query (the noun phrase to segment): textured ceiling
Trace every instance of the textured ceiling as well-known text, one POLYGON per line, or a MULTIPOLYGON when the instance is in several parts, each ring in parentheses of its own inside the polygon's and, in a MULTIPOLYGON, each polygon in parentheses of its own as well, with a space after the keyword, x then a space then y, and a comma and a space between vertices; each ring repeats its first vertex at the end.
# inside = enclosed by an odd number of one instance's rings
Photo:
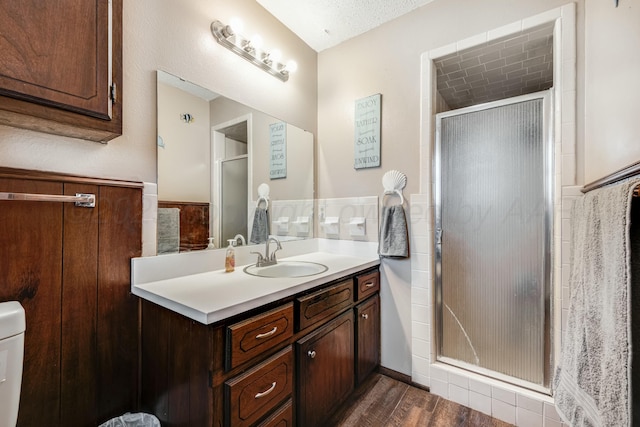
POLYGON ((553 23, 518 33, 433 60, 437 73, 437 88, 450 110, 525 94, 546 90, 553 85, 553 23))
POLYGON ((432 1, 431 0, 267 0, 255 0, 303 40, 312 48, 318 52, 337 45, 346 40, 366 32, 384 23, 394 19, 432 1))

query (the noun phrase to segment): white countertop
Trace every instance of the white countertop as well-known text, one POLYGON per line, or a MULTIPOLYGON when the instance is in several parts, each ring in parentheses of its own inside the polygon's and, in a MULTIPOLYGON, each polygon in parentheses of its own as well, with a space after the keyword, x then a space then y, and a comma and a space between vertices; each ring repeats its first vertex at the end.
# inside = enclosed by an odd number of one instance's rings
POLYGON ((204 324, 210 324, 312 288, 320 285, 380 264, 379 257, 366 250, 356 256, 352 254, 345 254, 321 250, 287 257, 281 260, 297 260, 321 263, 328 267, 328 271, 312 276, 293 278, 268 278, 252 276, 243 271, 245 265, 237 266, 233 273, 226 273, 224 269, 201 272, 139 283, 142 280, 132 280, 132 293, 138 296, 204 324))

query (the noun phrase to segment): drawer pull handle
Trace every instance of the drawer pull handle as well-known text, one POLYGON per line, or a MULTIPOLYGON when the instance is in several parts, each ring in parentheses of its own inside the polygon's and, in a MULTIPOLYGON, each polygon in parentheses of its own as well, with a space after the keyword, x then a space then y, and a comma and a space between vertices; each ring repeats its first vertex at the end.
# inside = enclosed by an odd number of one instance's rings
POLYGON ((365 287, 370 288, 374 286, 375 285, 374 282, 367 282, 366 284, 365 282, 365 287))
POLYGON ((258 399, 265 396, 269 394, 274 390, 276 386, 276 382, 274 382, 270 385, 272 386, 267 390, 263 392, 260 392, 255 395, 255 399, 258 399))
POLYGON ((368 314, 364 313, 360 315, 362 316, 361 317, 364 319, 368 319, 368 314))
POLYGON ((271 336, 276 333, 277 329, 278 329, 277 326, 274 326, 272 330, 268 332, 256 335, 255 339, 260 339, 265 338, 271 336))
POLYGON ((308 351, 308 356, 313 359, 314 358, 316 357, 316 352, 314 351, 308 351))

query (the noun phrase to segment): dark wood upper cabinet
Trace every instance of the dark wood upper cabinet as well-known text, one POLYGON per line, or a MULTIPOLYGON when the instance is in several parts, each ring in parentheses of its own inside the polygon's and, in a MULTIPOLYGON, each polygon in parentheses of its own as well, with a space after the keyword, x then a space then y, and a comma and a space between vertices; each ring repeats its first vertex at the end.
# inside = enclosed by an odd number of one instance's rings
POLYGON ((0 99, 0 124, 31 129, 44 132, 103 142, 122 134, 122 0, 97 0, 93 1, 61 0, 52 1, 30 0, 17 1, 0 0, 0 99))

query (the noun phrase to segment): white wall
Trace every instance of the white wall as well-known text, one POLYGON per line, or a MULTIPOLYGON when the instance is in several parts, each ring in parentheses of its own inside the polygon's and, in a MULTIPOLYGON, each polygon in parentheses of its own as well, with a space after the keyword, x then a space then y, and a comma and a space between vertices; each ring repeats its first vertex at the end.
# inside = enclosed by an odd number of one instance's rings
MULTIPOLYGON (((419 151, 420 133, 420 54, 563 5, 567 0, 529 0, 516 2, 508 0, 435 0, 427 5, 340 45, 322 52, 318 55, 318 197, 348 197, 360 195, 379 195, 382 189, 381 180, 383 174, 390 169, 397 169, 405 173, 408 178, 405 194, 419 193, 419 170, 420 158, 430 155, 419 151), (381 167, 355 171, 353 167, 353 129, 354 101, 375 93, 382 93, 381 167)), ((578 2, 578 73, 581 85, 584 71, 582 2, 578 2)), ((578 126, 584 126, 580 118, 578 126)))
MULTIPOLYGON (((410 13, 354 39, 320 53, 318 61, 318 198, 381 195, 382 189, 381 176, 390 169, 397 169, 405 173, 408 179, 405 195, 427 192, 420 187, 420 164, 431 164, 430 152, 420 149, 421 111, 421 54, 563 5, 565 0, 524 1, 494 0, 473 1, 465 0, 437 0, 410 13), (355 171, 353 167, 353 104, 355 100, 375 93, 382 93, 382 122, 381 167, 355 171)), ((411 310, 412 309, 411 262, 384 259, 381 266, 382 324, 382 365, 407 375, 412 374, 411 345, 411 310)), ((582 81, 584 57, 582 50, 582 39, 579 35, 577 64, 579 85, 582 81)), ((578 3, 578 35, 583 34, 582 4, 578 3)), ((412 242, 412 258, 425 257, 415 250, 427 242, 412 242)), ((423 264, 431 264, 430 260, 422 258, 423 264)), ((578 127, 583 126, 582 119, 578 118, 578 127)), ((409 212, 409 221, 414 225, 409 212)))
POLYGON ((162 138, 164 147, 158 147, 157 157, 158 165, 158 198, 162 201, 210 202, 211 193, 210 186, 211 179, 210 168, 210 143, 209 102, 203 99, 169 85, 159 83, 157 92, 158 100, 157 114, 158 120, 158 135, 162 138), (186 113, 194 117, 192 122, 188 123, 181 119, 181 115, 186 113))
POLYGON ((8 127, 0 126, 0 166, 61 172, 88 176, 156 182, 156 70, 161 69, 315 133, 317 104, 316 87, 317 78, 316 53, 252 0, 125 0, 123 7, 123 54, 124 80, 121 90, 124 106, 123 135, 105 145, 8 127), (296 59, 299 65, 298 71, 285 83, 266 73, 216 43, 210 31, 210 24, 215 18, 227 23, 233 15, 244 19, 246 31, 262 33, 266 47, 279 47, 284 59, 296 59))
MULTIPOLYGON (((591 1, 586 3, 585 20, 585 83, 584 87, 585 107, 585 125, 584 134, 585 156, 585 184, 594 181, 632 163, 640 160, 640 2, 631 0, 620 0, 618 9, 614 7, 613 1, 591 1)), ((582 88, 578 87, 579 94, 582 88)))

